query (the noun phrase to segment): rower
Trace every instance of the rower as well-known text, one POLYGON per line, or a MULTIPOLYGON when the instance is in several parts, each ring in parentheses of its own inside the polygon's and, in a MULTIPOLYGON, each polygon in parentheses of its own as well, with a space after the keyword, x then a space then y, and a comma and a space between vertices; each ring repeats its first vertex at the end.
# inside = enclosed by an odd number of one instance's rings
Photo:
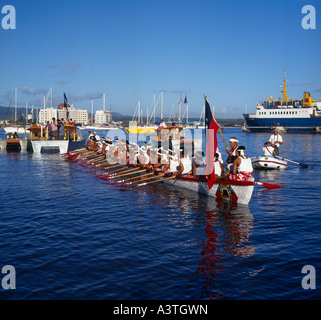
POLYGON ((233 164, 234 160, 239 156, 238 147, 238 142, 239 142, 235 137, 231 137, 229 141, 229 146, 230 144, 231 149, 228 149, 228 147, 226 147, 226 152, 228 153, 227 164, 233 164))
POLYGON ((199 178, 199 179, 204 178, 205 178, 206 173, 205 175, 206 162, 204 158, 204 153, 201 151, 199 151, 195 153, 193 165, 193 170, 192 172, 193 176, 199 178))
POLYGON ((145 145, 141 147, 138 152, 138 157, 137 157, 139 162, 139 166, 142 168, 146 168, 149 163, 150 160, 149 155, 150 152, 146 145, 146 143, 143 144, 145 145))
POLYGON ((247 181, 251 178, 253 178, 252 174, 253 172, 252 162, 251 159, 245 156, 245 148, 244 146, 240 146, 239 148, 238 146, 239 153, 240 155, 235 159, 233 167, 233 171, 232 174, 226 175, 223 180, 243 181, 247 181))
POLYGON ((279 147, 282 143, 283 145, 283 139, 281 135, 279 135, 279 131, 276 129, 275 128, 274 132, 275 133, 270 136, 269 142, 272 147, 274 147, 274 151, 275 151, 277 157, 279 154, 279 147))
POLYGON ((264 156, 267 157, 275 157, 276 155, 275 150, 274 152, 274 147, 270 146, 269 142, 265 142, 264 144, 263 153, 264 151, 264 156))
POLYGON ((100 139, 99 134, 98 136, 96 132, 94 132, 93 135, 95 139, 96 142, 100 141, 100 139))
POLYGON ((185 175, 191 173, 192 169, 192 163, 191 159, 188 155, 188 151, 187 153, 186 149, 181 149, 181 155, 179 163, 179 168, 177 172, 176 173, 176 177, 181 177, 179 176, 185 175))
POLYGON ((214 168, 215 178, 216 180, 220 180, 222 179, 221 177, 224 171, 224 169, 223 165, 220 160, 220 155, 217 151, 214 157, 214 168))
POLYGON ((162 158, 160 154, 158 153, 158 149, 150 149, 150 159, 149 166, 148 170, 151 172, 157 173, 162 170, 161 169, 162 165, 163 165, 161 159, 162 161, 162 158))
POLYGON ((177 172, 180 162, 180 161, 175 151, 174 151, 170 149, 168 151, 168 163, 163 166, 162 172, 167 172, 168 174, 172 174, 176 172, 177 172))

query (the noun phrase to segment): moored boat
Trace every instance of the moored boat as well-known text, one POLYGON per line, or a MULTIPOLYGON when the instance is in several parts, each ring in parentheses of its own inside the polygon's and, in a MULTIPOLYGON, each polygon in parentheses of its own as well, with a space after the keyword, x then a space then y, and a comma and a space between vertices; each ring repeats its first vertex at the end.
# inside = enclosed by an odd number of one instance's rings
POLYGON ((288 166, 288 162, 285 160, 279 159, 274 157, 266 156, 257 156, 259 157, 252 158, 252 162, 253 168, 258 169, 286 169, 288 166))
POLYGON ((269 132, 276 127, 282 127, 282 132, 295 133, 319 133, 321 130, 321 102, 318 100, 312 100, 309 92, 304 92, 303 99, 288 98, 286 86, 287 80, 285 75, 284 80, 284 85, 281 90, 283 97, 281 98, 270 97, 266 100, 258 103, 256 107, 256 113, 248 114, 243 114, 247 126, 250 132, 269 132))
POLYGON ((125 129, 126 133, 133 134, 141 134, 150 133, 154 133, 156 129, 155 127, 151 127, 137 126, 133 126, 135 127, 130 127, 125 129))
POLYGON ((6 150, 10 152, 17 152, 21 151, 20 139, 19 138, 13 139, 14 138, 10 139, 7 139, 6 142, 6 150))
POLYGON ((3 128, 7 134, 11 133, 14 134, 12 133, 22 134, 26 133, 26 130, 24 126, 7 126, 3 128))
POLYGON ((58 152, 62 154, 72 151, 85 145, 86 141, 82 136, 78 128, 72 125, 65 125, 65 136, 64 140, 48 140, 47 132, 45 128, 41 126, 32 126, 27 130, 30 131, 30 138, 32 147, 32 151, 37 154, 48 152, 58 152))

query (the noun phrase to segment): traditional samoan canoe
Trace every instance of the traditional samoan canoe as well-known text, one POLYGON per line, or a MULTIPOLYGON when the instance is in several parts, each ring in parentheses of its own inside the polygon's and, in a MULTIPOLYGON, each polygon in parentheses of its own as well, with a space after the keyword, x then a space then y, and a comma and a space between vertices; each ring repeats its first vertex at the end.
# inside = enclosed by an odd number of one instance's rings
POLYGON ((253 177, 248 181, 243 182, 235 181, 225 180, 216 181, 212 188, 209 190, 207 181, 202 181, 192 176, 187 175, 174 179, 165 180, 164 183, 169 184, 176 187, 186 189, 210 196, 214 197, 219 201, 224 200, 235 203, 247 205, 250 201, 253 192, 255 181, 253 177))
POLYGON ((288 167, 288 163, 286 160, 282 160, 274 157, 258 156, 259 157, 252 158, 252 164, 253 168, 260 169, 284 169, 288 167))

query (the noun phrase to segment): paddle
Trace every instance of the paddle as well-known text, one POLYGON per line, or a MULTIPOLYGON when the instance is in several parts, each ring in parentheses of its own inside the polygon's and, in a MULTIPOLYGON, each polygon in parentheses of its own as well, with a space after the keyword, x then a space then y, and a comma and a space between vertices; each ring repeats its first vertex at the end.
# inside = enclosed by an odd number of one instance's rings
POLYGON ((277 156, 276 157, 276 158, 280 158, 279 159, 288 161, 299 165, 303 168, 308 168, 308 164, 303 163, 299 163, 288 159, 277 156))
POLYGON ((112 172, 114 171, 110 170, 114 168, 112 167, 108 167, 108 166, 101 169, 108 171, 102 174, 98 175, 94 176, 96 177, 99 177, 107 175, 111 173, 112 172))
POLYGON ((140 172, 138 171, 134 171, 132 172, 128 172, 121 175, 111 176, 100 178, 98 179, 105 180, 110 180, 118 178, 125 176, 126 177, 132 175, 134 175, 140 172))
MULTIPOLYGON (((163 179, 159 179, 149 182, 144 182, 139 184, 127 186, 121 188, 120 190, 126 189, 129 188, 134 188, 151 184, 158 182, 166 181, 167 180, 176 178, 175 174, 174 176, 168 177, 163 179)), ((147 180, 149 179, 145 179, 145 181, 147 180)), ((154 178, 153 176, 152 178, 154 178)))
POLYGON ((135 182, 138 182, 141 178, 141 181, 143 181, 142 178, 148 176, 149 176, 154 173, 147 173, 145 174, 133 177, 126 179, 119 180, 112 183, 111 184, 111 185, 120 183, 124 183, 121 185, 119 185, 119 187, 129 185, 127 184, 131 184, 134 182, 132 181, 138 180, 135 182))
MULTIPOLYGON (((104 168, 98 168, 97 166, 97 169, 85 172, 86 173, 91 173, 99 171, 104 170, 104 168)), ((91 168, 92 168, 92 167, 91 166, 91 168)))
POLYGON ((140 168, 133 168, 135 169, 127 170, 127 171, 114 174, 115 173, 110 173, 109 175, 102 177, 101 177, 98 179, 105 180, 112 179, 128 175, 131 175, 137 173, 140 168), (121 173, 123 174, 120 174, 121 173))
POLYGON ((257 184, 264 187, 271 189, 278 188, 284 188, 284 186, 277 185, 273 184, 265 183, 257 181, 255 181, 255 184, 257 184))
POLYGON ((84 149, 88 150, 87 149, 86 147, 81 147, 83 148, 76 149, 72 151, 62 154, 62 156, 67 156, 77 153, 81 153, 84 149))
POLYGON ((127 167, 127 166, 124 168, 119 168, 116 170, 109 170, 107 174, 121 174, 129 170, 135 169, 136 170, 140 168, 136 167, 127 167))

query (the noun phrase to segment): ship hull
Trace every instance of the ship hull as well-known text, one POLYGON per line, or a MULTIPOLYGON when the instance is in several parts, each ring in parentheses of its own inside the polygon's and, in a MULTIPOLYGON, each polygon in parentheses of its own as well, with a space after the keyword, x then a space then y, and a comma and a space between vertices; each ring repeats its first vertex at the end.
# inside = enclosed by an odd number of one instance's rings
POLYGON ((296 133, 317 133, 321 131, 321 117, 294 118, 264 118, 252 117, 248 114, 243 114, 244 118, 250 132, 271 132, 271 130, 277 126, 283 127, 287 132, 296 133))

